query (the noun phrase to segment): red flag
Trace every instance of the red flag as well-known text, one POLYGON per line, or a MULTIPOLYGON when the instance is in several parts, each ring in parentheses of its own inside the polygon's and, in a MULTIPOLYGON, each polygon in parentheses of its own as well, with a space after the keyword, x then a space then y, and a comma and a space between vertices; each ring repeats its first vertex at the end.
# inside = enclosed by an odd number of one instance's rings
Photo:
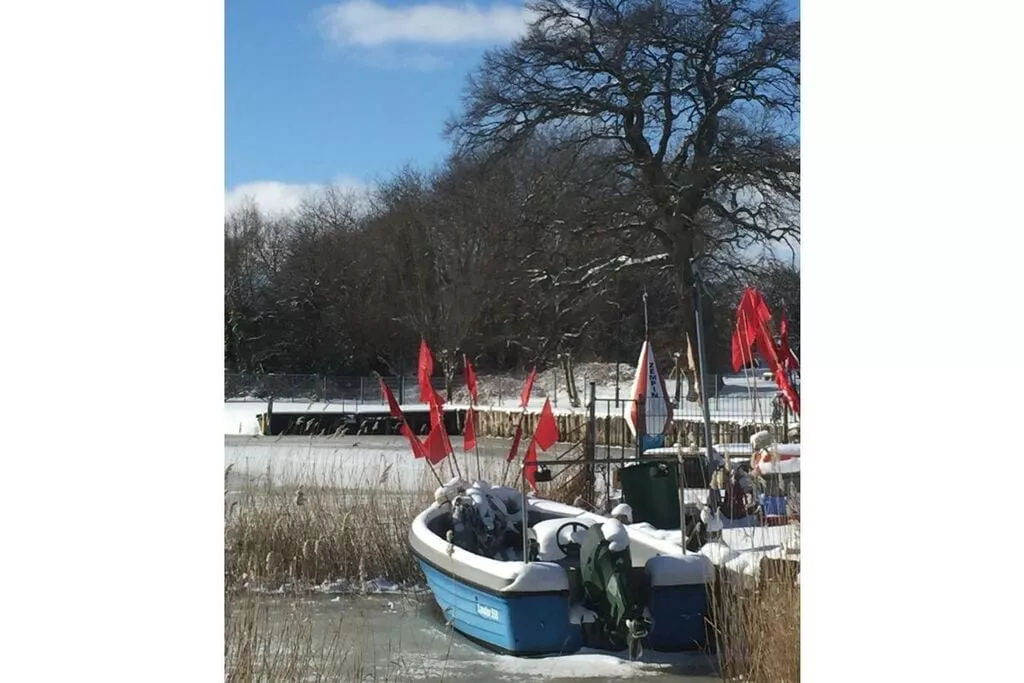
POLYGON ((530 482, 532 488, 536 491, 536 472, 538 468, 537 462, 536 443, 536 439, 531 439, 530 443, 527 449, 526 455, 524 457, 524 473, 526 480, 530 482))
POLYGON ((436 392, 432 392, 430 399, 430 412, 432 431, 436 428, 447 453, 454 452, 448 435, 443 416, 442 401, 440 397, 436 392))
POLYGON ((464 431, 463 450, 467 452, 475 448, 476 444, 475 427, 474 423, 475 419, 475 415, 472 405, 468 409, 466 415, 466 419, 464 431))
POLYGON ((739 321, 737 321, 731 341, 731 352, 732 368, 734 372, 738 372, 748 363, 752 361, 752 356, 753 338, 747 336, 747 327, 739 321))
POLYGON ((525 409, 529 401, 532 390, 537 375, 536 366, 531 371, 526 380, 524 386, 521 396, 521 407, 525 409))
POLYGON ((443 420, 443 414, 439 400, 439 398, 434 391, 429 395, 431 428, 427 440, 425 449, 427 458, 432 464, 436 464, 445 458, 451 451, 451 447, 443 420))
POLYGON ((408 439, 415 458, 422 458, 425 454, 423 444, 413 432, 409 426, 401 409, 398 403, 390 389, 381 377, 379 382, 383 394, 389 406, 389 411, 392 417, 398 420, 400 433, 408 439))
POLYGON ((507 462, 511 462, 516 458, 522 435, 522 425, 521 421, 517 426, 509 454, 507 457, 507 462))
POLYGON ((426 441, 425 448, 425 456, 431 464, 436 464, 440 462, 448 455, 448 451, 446 441, 446 437, 444 430, 433 424, 426 441))
POLYGON ((383 378, 379 378, 379 384, 382 392, 389 406, 390 415, 394 418, 404 421, 404 416, 396 399, 390 389, 385 383, 383 378))
POLYGON ((467 357, 465 357, 465 365, 466 379, 469 392, 471 396, 472 403, 476 404, 478 400, 478 390, 477 379, 474 367, 467 357))
POLYGON ((753 360, 753 354, 758 338, 758 327, 762 324, 767 325, 771 319, 771 314, 763 297, 756 289, 748 287, 744 292, 737 310, 736 327, 732 339, 732 361, 733 371, 737 372, 745 365, 753 360))
POLYGON ((425 447, 418 437, 414 434, 409 425, 403 420, 403 421, 400 427, 400 433, 407 438, 410 443, 415 458, 421 458, 425 457, 425 447))
POLYGON ((765 325, 762 321, 758 327, 758 344, 774 375, 775 380, 781 392, 794 413, 799 414, 800 408, 799 395, 789 381, 788 376, 782 364, 778 350, 765 325))
POLYGON ((534 435, 533 440, 542 451, 545 451, 556 443, 560 435, 557 424, 550 403, 550 399, 546 399, 542 412, 537 424, 534 435))
POLYGON ((780 353, 783 366, 786 370, 799 370, 799 362, 792 350, 789 343, 789 321, 785 309, 781 313, 780 328, 780 353))
POLYGON ((421 344, 419 352, 418 371, 418 381, 420 392, 419 399, 421 403, 429 403, 431 399, 431 395, 437 393, 432 389, 431 378, 434 366, 432 354, 425 340, 421 340, 421 344))

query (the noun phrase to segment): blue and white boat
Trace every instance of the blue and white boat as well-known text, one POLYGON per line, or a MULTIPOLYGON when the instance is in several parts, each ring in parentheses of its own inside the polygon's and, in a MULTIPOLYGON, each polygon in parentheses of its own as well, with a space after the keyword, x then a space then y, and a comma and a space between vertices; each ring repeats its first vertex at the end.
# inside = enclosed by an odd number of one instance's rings
POLYGON ((415 518, 409 534, 410 547, 418 559, 438 605, 453 628, 475 642, 499 652, 521 656, 570 654, 584 647, 618 651, 628 649, 632 657, 639 656, 644 646, 662 652, 704 648, 707 644, 708 588, 713 579, 713 566, 706 557, 684 551, 679 545, 630 529, 620 521, 552 501, 526 497, 528 527, 525 544, 522 540, 522 496, 516 489, 455 481, 438 490, 437 501, 415 518))

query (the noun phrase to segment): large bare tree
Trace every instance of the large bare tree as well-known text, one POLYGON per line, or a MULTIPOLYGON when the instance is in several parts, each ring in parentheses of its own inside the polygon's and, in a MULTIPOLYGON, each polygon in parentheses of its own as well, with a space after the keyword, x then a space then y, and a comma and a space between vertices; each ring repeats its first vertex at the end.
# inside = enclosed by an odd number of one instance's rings
POLYGON ((799 22, 780 0, 536 0, 528 5, 535 18, 527 35, 507 47, 489 51, 468 84, 464 110, 446 129, 464 151, 499 151, 541 131, 552 131, 569 145, 610 150, 608 160, 622 177, 622 191, 634 197, 630 211, 608 215, 606 228, 643 231, 655 235, 670 256, 690 363, 684 372, 688 382, 687 399, 697 401, 699 389, 694 366, 696 323, 692 301, 695 262, 713 251, 796 239, 799 234, 799 22))

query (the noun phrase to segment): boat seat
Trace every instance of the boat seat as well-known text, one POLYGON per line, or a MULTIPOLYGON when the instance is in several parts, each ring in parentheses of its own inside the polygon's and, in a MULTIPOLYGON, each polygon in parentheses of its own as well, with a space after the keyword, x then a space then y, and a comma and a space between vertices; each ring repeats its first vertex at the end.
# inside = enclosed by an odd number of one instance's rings
MULTIPOLYGON (((559 518, 544 520, 535 524, 531 528, 536 536, 539 548, 538 560, 542 561, 557 562, 565 559, 565 554, 559 549, 556 534, 559 528, 568 523, 574 521, 579 522, 588 528, 595 522, 585 516, 577 517, 559 518)), ((582 537, 585 532, 577 528, 575 532, 579 537, 575 539, 577 543, 582 542, 582 537)), ((571 533, 568 529, 562 533, 563 543, 569 540, 571 533)))

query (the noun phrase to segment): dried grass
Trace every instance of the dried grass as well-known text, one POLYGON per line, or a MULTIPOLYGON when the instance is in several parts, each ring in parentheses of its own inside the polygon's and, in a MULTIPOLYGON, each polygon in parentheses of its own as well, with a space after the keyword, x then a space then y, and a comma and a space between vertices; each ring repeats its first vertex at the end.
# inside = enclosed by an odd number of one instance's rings
MULTIPOLYGON (((247 487, 237 500, 225 504, 225 589, 229 593, 245 585, 267 588, 287 584, 297 590, 327 581, 349 580, 361 583, 381 577, 400 584, 423 585, 423 576, 407 545, 407 534, 413 518, 429 505, 436 482, 428 475, 415 491, 403 490, 386 469, 359 477, 360 489, 345 489, 328 473, 325 479, 308 478, 302 485, 277 486, 268 472, 261 482, 247 487), (366 481, 378 482, 367 488, 366 481)), ((761 567, 761 579, 756 587, 721 570, 713 592, 711 625, 723 680, 743 680, 758 683, 789 683, 800 679, 800 592, 789 563, 767 563, 761 567)), ((273 623, 258 602, 247 603, 228 620, 226 639, 226 681, 284 681, 359 680, 365 675, 341 624, 330 640, 313 643, 308 618, 297 614, 281 623, 273 623)), ((572 466, 552 484, 541 484, 541 496, 571 503, 585 490, 581 466, 572 466)), ((484 478, 500 483, 504 463, 492 459, 484 478)), ((464 469, 470 459, 462 457, 464 469)), ((509 477, 518 476, 514 467, 509 477)))
POLYGON ((795 582, 796 562, 769 561, 762 563, 758 584, 754 585, 724 571, 719 571, 713 594, 711 624, 716 644, 719 665, 723 680, 741 680, 757 683, 793 683, 800 680, 800 586, 795 582))

